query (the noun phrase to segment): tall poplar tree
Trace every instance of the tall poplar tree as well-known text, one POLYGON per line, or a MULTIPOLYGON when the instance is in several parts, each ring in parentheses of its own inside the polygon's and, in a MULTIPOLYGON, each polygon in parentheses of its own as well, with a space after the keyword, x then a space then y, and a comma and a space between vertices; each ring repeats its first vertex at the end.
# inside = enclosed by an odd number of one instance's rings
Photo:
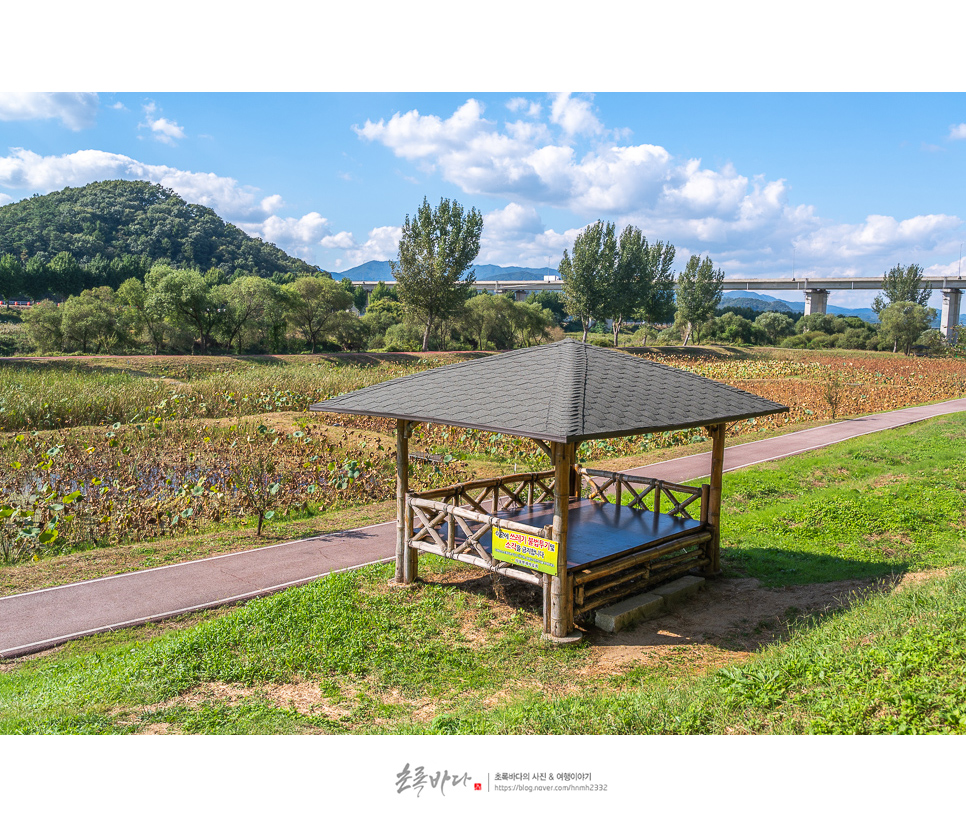
POLYGON ((423 325, 422 351, 428 350, 430 335, 434 327, 462 309, 475 278, 474 271, 469 269, 479 252, 479 243, 483 225, 482 214, 474 207, 467 214, 458 202, 443 198, 434 210, 425 199, 413 218, 406 216, 399 245, 398 260, 389 262, 400 301, 406 311, 423 325))
POLYGON ((572 258, 566 249, 558 268, 564 283, 563 287, 567 312, 572 316, 580 319, 583 327, 583 342, 587 341, 588 333, 592 322, 608 318, 611 305, 610 287, 617 266, 618 248, 614 225, 599 220, 582 231, 575 239, 572 258))
POLYGON ((929 299, 932 291, 929 287, 922 287, 921 283, 924 273, 922 268, 917 263, 905 267, 898 264, 885 273, 883 279, 883 292, 873 300, 872 307, 878 315, 888 306, 900 302, 911 302, 925 307, 929 299))
POLYGON ((724 273, 722 269, 715 270, 711 259, 707 257, 702 261, 698 255, 692 255, 684 271, 679 274, 677 286, 677 319, 685 328, 685 337, 682 344, 686 345, 698 326, 712 317, 722 298, 724 273))

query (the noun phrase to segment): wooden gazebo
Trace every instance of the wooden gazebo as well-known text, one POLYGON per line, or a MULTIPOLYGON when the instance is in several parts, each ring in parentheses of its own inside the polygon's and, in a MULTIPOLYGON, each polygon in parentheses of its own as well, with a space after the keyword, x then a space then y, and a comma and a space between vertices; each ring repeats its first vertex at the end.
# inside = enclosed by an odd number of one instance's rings
POLYGON ((787 407, 707 378, 620 352, 567 340, 442 367, 382 383, 312 405, 310 410, 396 419, 397 459, 396 583, 407 584, 416 580, 420 551, 470 563, 544 588, 544 635, 559 642, 575 638, 574 617, 696 569, 711 575, 719 570, 720 508, 726 423, 786 411, 787 407), (553 469, 462 483, 422 493, 410 493, 408 480, 409 438, 414 425, 423 421, 531 438, 549 455, 553 469), (696 487, 582 467, 575 452, 582 441, 688 428, 705 427, 713 439, 711 483, 696 487))

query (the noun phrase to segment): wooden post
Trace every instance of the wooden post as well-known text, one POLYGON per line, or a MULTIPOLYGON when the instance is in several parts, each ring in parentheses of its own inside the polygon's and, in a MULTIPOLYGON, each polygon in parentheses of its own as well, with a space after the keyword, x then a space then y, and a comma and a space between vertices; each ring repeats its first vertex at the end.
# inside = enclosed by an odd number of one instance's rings
POLYGON ((721 423, 707 428, 713 442, 712 453, 712 462, 709 497, 708 521, 712 529, 713 537, 708 544, 708 554, 711 563, 706 571, 710 574, 720 573, 720 524, 726 425, 721 423))
POLYGON ((409 511, 406 502, 409 485, 409 437, 412 425, 409 421, 397 420, 396 433, 397 458, 396 463, 396 498, 397 502, 396 529, 396 568, 394 582, 398 584, 409 584, 415 580, 417 568, 415 551, 408 547, 408 541, 412 533, 410 520, 412 515, 409 511))
POLYGON ((567 538, 569 515, 569 503, 574 460, 574 445, 554 442, 551 447, 555 476, 552 539, 557 545, 557 572, 551 579, 549 598, 549 615, 544 617, 549 620, 549 633, 545 633, 545 637, 559 643, 574 639, 573 606, 572 588, 567 568, 567 538))

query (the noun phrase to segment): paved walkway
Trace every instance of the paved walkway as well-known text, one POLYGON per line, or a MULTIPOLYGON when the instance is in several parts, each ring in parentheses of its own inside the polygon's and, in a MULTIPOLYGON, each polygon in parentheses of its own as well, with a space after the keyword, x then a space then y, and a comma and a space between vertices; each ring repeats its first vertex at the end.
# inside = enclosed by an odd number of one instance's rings
MULTIPOLYGON (((14 657, 37 652, 81 636, 141 624, 264 595, 346 569, 391 559, 395 544, 395 522, 389 522, 303 540, 0 598, 0 657, 14 657)), ((797 454, 859 436, 913 423, 939 415, 966 411, 966 398, 932 405, 887 412, 728 447, 725 453, 725 471, 797 454)), ((629 473, 681 482, 710 476, 710 452, 632 469, 629 473)))

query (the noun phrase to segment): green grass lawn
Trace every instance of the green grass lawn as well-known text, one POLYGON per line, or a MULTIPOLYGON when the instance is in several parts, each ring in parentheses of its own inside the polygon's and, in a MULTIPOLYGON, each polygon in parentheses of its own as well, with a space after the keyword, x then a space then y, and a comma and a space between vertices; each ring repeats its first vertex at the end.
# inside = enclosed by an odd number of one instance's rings
POLYGON ((964 542, 966 467, 958 453, 966 436, 966 416, 960 415, 858 439, 806 455, 726 475, 723 550, 725 577, 750 576, 771 587, 888 576, 939 568, 917 581, 854 599, 839 611, 798 621, 789 634, 738 664, 698 671, 686 664, 643 662, 612 675, 594 674, 591 645, 555 649, 541 641, 539 612, 501 603, 500 586, 460 582, 462 566, 426 559, 420 565, 429 582, 405 589, 389 589, 390 566, 376 566, 338 575, 234 608, 194 617, 190 624, 146 627, 80 640, 44 656, 0 665, 0 733, 119 733, 157 731, 196 733, 957 733, 966 728, 964 657, 966 640, 966 548, 964 542))

